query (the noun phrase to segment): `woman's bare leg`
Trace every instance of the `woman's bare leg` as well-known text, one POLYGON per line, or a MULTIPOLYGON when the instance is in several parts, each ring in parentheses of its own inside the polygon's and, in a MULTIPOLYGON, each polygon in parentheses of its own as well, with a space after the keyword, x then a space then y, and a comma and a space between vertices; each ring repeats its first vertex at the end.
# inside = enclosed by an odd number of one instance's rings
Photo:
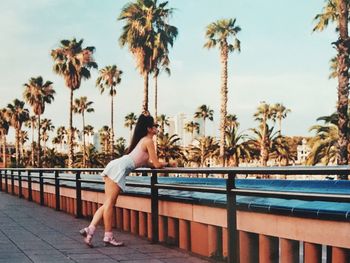
POLYGON ((102 206, 98 208, 94 215, 92 220, 90 224, 90 226, 92 226, 96 227, 101 220, 103 216, 104 206, 103 204, 102 206))
POLYGON ((105 232, 111 232, 112 230, 113 210, 115 206, 117 198, 121 190, 119 186, 112 180, 108 177, 104 177, 105 179, 105 200, 102 211, 103 211, 103 218, 104 222, 105 232))

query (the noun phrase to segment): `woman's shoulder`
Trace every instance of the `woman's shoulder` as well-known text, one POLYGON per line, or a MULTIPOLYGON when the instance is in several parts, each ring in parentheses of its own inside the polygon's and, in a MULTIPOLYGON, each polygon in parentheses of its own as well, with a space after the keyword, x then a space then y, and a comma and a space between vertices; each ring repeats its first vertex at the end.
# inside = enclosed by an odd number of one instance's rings
POLYGON ((141 145, 143 146, 147 146, 151 144, 153 144, 153 142, 152 138, 150 138, 146 136, 144 137, 140 140, 141 145))

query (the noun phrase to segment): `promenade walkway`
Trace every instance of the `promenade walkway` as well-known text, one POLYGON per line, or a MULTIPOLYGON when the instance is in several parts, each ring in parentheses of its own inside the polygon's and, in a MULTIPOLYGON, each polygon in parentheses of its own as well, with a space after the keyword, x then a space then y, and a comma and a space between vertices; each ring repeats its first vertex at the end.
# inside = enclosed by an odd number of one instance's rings
POLYGON ((151 244, 150 242, 126 233, 117 233, 119 239, 125 242, 126 246, 117 248, 109 247, 104 247, 102 241, 102 227, 98 228, 97 232, 94 238, 94 248, 90 248, 86 247, 77 231, 88 223, 85 219, 77 219, 67 214, 53 210, 2 192, 0 192, 0 263, 6 262, 7 263, 37 262, 50 263, 76 262, 93 263, 125 262, 160 263, 164 262, 171 263, 203 263, 208 261, 194 256, 174 248, 151 244))

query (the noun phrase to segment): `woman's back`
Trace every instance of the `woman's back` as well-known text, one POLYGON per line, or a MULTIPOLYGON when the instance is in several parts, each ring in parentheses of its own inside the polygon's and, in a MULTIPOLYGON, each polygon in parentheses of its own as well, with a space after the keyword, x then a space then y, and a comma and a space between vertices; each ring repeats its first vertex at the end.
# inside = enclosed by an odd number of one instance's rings
POLYGON ((147 149, 143 149, 143 143, 145 139, 143 137, 138 143, 134 149, 129 153, 129 155, 132 159, 134 161, 135 167, 136 168, 140 167, 147 164, 149 159, 149 155, 147 151, 147 149))

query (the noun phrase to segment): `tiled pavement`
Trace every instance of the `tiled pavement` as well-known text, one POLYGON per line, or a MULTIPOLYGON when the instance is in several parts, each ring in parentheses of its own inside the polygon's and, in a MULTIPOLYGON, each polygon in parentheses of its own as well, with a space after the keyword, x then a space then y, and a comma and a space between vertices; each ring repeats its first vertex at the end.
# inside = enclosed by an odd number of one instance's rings
POLYGON ((94 248, 89 248, 85 246, 78 232, 79 229, 87 225, 87 221, 83 219, 77 219, 70 215, 45 207, 36 204, 2 192, 0 192, 0 263, 7 262, 5 263, 39 262, 46 263, 50 262, 61 263, 66 262, 107 263, 111 262, 144 263, 160 263, 164 262, 171 263, 199 263, 210 262, 174 248, 165 247, 165 246, 152 244, 148 241, 127 233, 117 233, 118 239, 123 240, 127 246, 118 248, 108 247, 104 247, 102 243, 102 227, 99 227, 94 238, 94 248))

